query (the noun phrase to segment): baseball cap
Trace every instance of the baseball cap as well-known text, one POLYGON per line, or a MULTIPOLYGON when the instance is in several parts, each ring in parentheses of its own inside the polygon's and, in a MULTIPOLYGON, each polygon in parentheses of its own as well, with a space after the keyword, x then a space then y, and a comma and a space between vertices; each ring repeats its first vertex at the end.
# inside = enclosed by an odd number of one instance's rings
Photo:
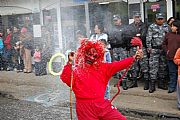
POLYGON ((141 16, 140 12, 135 12, 133 16, 141 17, 139 16, 141 16))
POLYGON ((119 19, 121 19, 119 15, 113 15, 113 21, 115 21, 119 19))
POLYGON ((156 19, 163 18, 164 18, 164 14, 162 13, 157 13, 156 15, 156 19))

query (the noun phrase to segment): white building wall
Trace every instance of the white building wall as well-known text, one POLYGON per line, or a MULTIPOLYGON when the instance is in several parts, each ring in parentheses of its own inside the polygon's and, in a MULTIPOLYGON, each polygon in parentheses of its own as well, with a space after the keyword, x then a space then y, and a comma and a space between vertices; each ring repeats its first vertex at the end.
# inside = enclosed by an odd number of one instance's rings
MULTIPOLYGON (((143 0, 131 0, 127 1, 130 2, 127 4, 131 4, 140 3, 140 9, 142 21, 144 21, 144 13, 143 0)), ((173 16, 173 7, 172 0, 166 0, 167 10, 167 19, 173 16)), ((133 21, 133 19, 129 19, 129 23, 132 23, 133 21)))
POLYGON ((167 21, 168 19, 168 18, 173 17, 173 7, 172 0, 166 0, 167 2, 167 21))
POLYGON ((40 12, 40 10, 47 9, 55 8, 53 7, 58 5, 56 4, 58 4, 60 0, 7 0, 5 1, 0 3, 0 15, 7 15, 18 14, 31 13, 40 12))
POLYGON ((61 25, 60 8, 60 0, 7 0, 5 1, 0 3, 0 15, 5 15, 20 14, 31 13, 35 13, 40 12, 40 17, 41 25, 43 25, 43 17, 42 10, 46 9, 47 10, 55 8, 57 11, 57 16, 58 20, 57 18, 58 24, 58 33, 59 45, 60 45, 59 47, 61 50, 62 46, 62 42, 61 25))
MULTIPOLYGON (((129 0, 128 3, 129 5, 132 4, 140 3, 140 7, 143 6, 143 2, 142 4, 141 0, 129 0)), ((143 12, 142 8, 144 7, 140 8, 141 16, 142 20, 144 20, 143 12)), ((129 19, 129 24, 133 22, 134 20, 133 19, 129 19)))
POLYGON ((140 3, 141 0, 128 0, 128 2, 129 4, 140 3))

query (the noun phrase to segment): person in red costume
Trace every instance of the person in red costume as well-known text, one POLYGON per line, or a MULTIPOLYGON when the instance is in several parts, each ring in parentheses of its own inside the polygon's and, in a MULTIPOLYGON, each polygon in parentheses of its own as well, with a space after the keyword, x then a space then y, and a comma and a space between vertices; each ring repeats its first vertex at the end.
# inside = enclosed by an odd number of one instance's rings
POLYGON ((72 86, 72 89, 74 92, 76 99, 76 111, 78 119, 79 120, 126 120, 126 117, 121 114, 116 108, 112 106, 111 102, 109 100, 105 100, 104 97, 105 92, 108 81, 112 76, 114 74, 119 71, 128 67, 138 58, 142 58, 142 51, 138 50, 134 56, 133 56, 120 61, 117 61, 110 63, 103 62, 104 56, 104 51, 103 44, 99 41, 89 41, 88 39, 84 39, 83 41, 82 39, 81 45, 78 49, 76 53, 76 55, 70 54, 69 54, 67 63, 64 67, 61 76, 60 74, 60 79, 69 86, 73 85, 72 86), (75 62, 72 66, 74 60, 75 58, 75 62), (72 76, 73 74, 73 78, 72 80, 72 76))

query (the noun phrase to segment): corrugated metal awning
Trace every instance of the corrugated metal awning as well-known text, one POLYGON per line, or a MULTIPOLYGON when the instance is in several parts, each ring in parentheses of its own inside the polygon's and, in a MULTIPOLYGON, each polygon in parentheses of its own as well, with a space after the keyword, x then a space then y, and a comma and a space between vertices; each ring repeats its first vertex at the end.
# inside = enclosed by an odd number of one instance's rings
POLYGON ((2 6, 4 7, 0 6, 0 15, 4 16, 2 15, 8 15, 19 14, 32 13, 32 10, 27 8, 20 7, 16 6, 2 6))

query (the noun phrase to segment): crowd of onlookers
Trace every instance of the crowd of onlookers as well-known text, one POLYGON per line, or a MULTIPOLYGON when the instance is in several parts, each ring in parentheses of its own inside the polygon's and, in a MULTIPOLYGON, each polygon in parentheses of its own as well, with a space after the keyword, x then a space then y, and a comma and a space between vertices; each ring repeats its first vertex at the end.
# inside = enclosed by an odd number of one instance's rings
POLYGON ((24 26, 20 29, 19 27, 15 26, 13 27, 9 27, 4 35, 3 36, 3 31, 0 31, 0 70, 11 71, 15 71, 19 72, 30 73, 34 70, 36 76, 45 75, 47 74, 46 68, 48 60, 50 59, 51 49, 51 36, 49 31, 47 30, 45 26, 42 26, 42 37, 39 39, 37 44, 35 46, 34 42, 33 37, 31 30, 24 26))
MULTIPOLYGON (((122 88, 125 90, 130 89, 128 88, 138 87, 137 79, 140 71, 142 72, 143 76, 142 78, 144 82, 144 90, 149 90, 149 93, 152 93, 156 91, 156 82, 159 89, 168 90, 168 94, 177 91, 177 96, 180 96, 179 86, 180 82, 177 85, 178 75, 178 66, 180 62, 174 62, 174 57, 177 50, 180 46, 180 21, 173 17, 170 17, 166 22, 164 13, 156 13, 154 23, 148 26, 141 21, 141 14, 137 12, 133 16, 134 21, 128 25, 123 25, 120 15, 114 15, 113 18, 114 28, 104 28, 104 25, 101 23, 96 23, 94 29, 94 33, 90 36, 90 40, 99 40, 107 42, 107 46, 106 51, 108 50, 111 54, 112 60, 113 61, 121 60, 130 56, 134 55, 138 47, 131 44, 131 40, 139 38, 142 40, 143 48, 142 48, 144 55, 143 59, 136 61, 132 66, 127 75, 123 77, 122 82, 122 88), (127 84, 127 79, 131 79, 131 83, 127 84)), ((83 37, 85 37, 84 32, 78 30, 76 34, 78 40, 83 37)), ((121 78, 124 72, 122 71, 118 73, 117 72, 116 77, 121 78)), ((180 98, 178 97, 178 108, 180 108, 180 98)), ((108 97, 109 95, 104 94, 108 97)), ((110 92, 106 92, 107 94, 110 92)), ((108 90, 108 85, 107 88, 108 90)))
MULTIPOLYGON (((180 21, 173 17, 169 18, 166 22, 164 14, 160 13, 156 14, 154 23, 148 26, 141 21, 141 14, 137 12, 133 16, 134 21, 128 25, 123 25, 120 15, 114 15, 113 20, 114 28, 104 28, 104 25, 100 23, 96 23, 94 26, 94 33, 90 36, 90 40, 99 40, 103 42, 106 46, 105 50, 106 52, 104 61, 108 62, 121 60, 130 56, 134 55, 138 47, 131 44, 131 39, 139 38, 142 40, 143 48, 142 48, 144 55, 143 59, 136 61, 132 66, 127 75, 123 77, 122 82, 122 88, 125 90, 130 89, 128 88, 138 87, 137 79, 140 71, 143 73, 144 86, 144 90, 149 90, 149 93, 152 93, 156 91, 156 82, 159 89, 168 90, 168 94, 177 91, 177 95, 180 94, 178 78, 178 64, 179 66, 178 57, 174 63, 174 57, 178 48, 180 48, 180 21), (127 85, 127 80, 131 77, 131 83, 127 85)), ((3 31, 0 31, 0 70, 8 70, 6 71, 14 70, 18 72, 30 73, 34 70, 36 76, 45 75, 47 74, 46 68, 52 52, 51 37, 50 33, 44 25, 41 29, 42 33, 41 39, 40 37, 38 44, 34 45, 34 42, 32 32, 28 28, 24 26, 21 29, 15 26, 7 28, 6 34, 3 35, 3 31)), ((80 40, 84 37, 86 37, 84 31, 77 30, 76 34, 77 39, 80 40)), ((116 77, 120 78, 125 71, 122 71, 118 73, 117 72, 116 77)), ((77 41, 76 48, 78 48, 81 42, 77 41)), ((178 97, 178 106, 180 109, 180 98, 178 97)), ((108 85, 107 94, 108 99, 109 97, 109 87, 108 85)), ((177 56, 180 54, 175 55, 177 56)))

